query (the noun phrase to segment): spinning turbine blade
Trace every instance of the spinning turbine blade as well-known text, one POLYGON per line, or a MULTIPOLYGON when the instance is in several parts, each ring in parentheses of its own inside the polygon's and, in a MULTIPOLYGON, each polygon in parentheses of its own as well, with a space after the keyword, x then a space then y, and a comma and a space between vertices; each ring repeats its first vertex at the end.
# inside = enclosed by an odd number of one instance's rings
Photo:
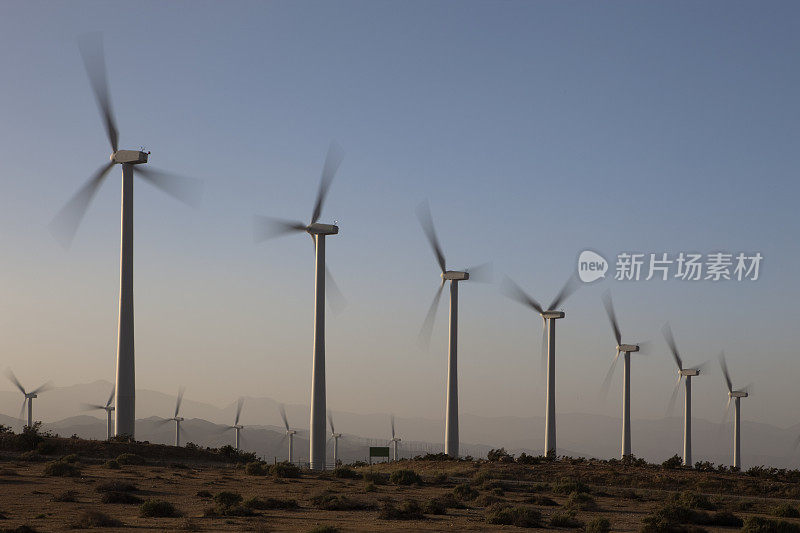
POLYGON ((528 294, 510 278, 506 276, 503 281, 502 286, 502 290, 506 296, 524 305, 526 305, 541 314, 545 311, 537 300, 536 300, 528 294))
POLYGON ((237 406, 235 420, 235 424, 233 425, 238 425, 240 417, 244 402, 244 398, 239 398, 237 402, 237 406))
POLYGON ((108 162, 97 170, 92 176, 63 207, 49 225, 50 231, 54 236, 65 248, 69 247, 86 212, 91 201, 105 177, 114 165, 114 162, 108 162))
POLYGON ((420 331, 418 341, 421 347, 427 348, 430 344, 436 314, 442 294, 444 286, 444 280, 443 280, 436 292, 420 331))
POLYGON ((578 279, 575 275, 571 275, 549 306, 548 310, 554 310, 561 304, 580 287, 580 283, 578 279))
POLYGON ((282 403, 279 407, 279 410, 283 421, 287 432, 290 430, 284 406, 282 403))
POLYGON ((465 270, 469 275, 469 280, 481 283, 492 283, 493 265, 490 261, 482 264, 465 269, 465 270))
POLYGON ((676 345, 674 337, 669 323, 667 323, 662 327, 662 332, 677 366, 679 370, 683 370, 683 363, 676 345))
POLYGON ((395 437, 395 419, 393 413, 390 418, 391 427, 391 431, 392 439, 396 438, 395 437))
POLYGON ((601 390, 601 398, 605 400, 607 397, 614 371, 619 358, 621 352, 618 349, 604 380, 601 390))
POLYGON ((157 188, 176 199, 190 206, 196 207, 200 202, 202 194, 202 188, 201 181, 197 179, 182 176, 139 165, 134 167, 134 173, 157 188))
POLYGON ((547 347, 547 334, 546 329, 547 321, 543 316, 542 318, 541 350, 540 373, 540 382, 544 384, 546 381, 548 358, 547 347))
POLYGON ((84 65, 102 115, 105 128, 113 153, 118 151, 118 132, 110 101, 105 60, 103 46, 102 33, 90 33, 79 37, 78 44, 83 60, 84 65))
POLYGON ((347 300, 339 288, 339 287, 326 264, 325 270, 326 280, 326 299, 334 312, 337 313, 341 312, 347 304, 347 300))
POLYGON ((18 380, 13 372, 9 369, 5 370, 5 374, 10 381, 11 381, 25 396, 26 392, 24 388, 18 380))
POLYGON ((417 207, 416 212, 418 219, 425 234, 432 248, 439 266, 442 272, 446 272, 446 261, 440 244, 437 237, 430 209, 427 201, 424 201, 417 207))
POLYGON ((680 383, 684 376, 680 375, 677 381, 669 401, 666 413, 666 416, 670 416, 674 411, 675 404, 677 396, 679 389, 680 383))
POLYGON ((31 390, 31 394, 37 394, 43 392, 44 392, 53 388, 53 385, 51 381, 48 381, 32 391, 31 390))
POLYGON ((800 446, 800 436, 798 436, 794 441, 793 446, 793 450, 796 451, 798 447, 799 444, 800 446))
MULTIPOLYGON (((606 291, 603 295, 603 303, 610 322, 612 327, 617 346, 621 345, 621 333, 613 305, 612 299, 609 291, 606 291)), ((617 355, 619 355, 619 351, 617 355)))
POLYGON ((343 159, 343 152, 340 146, 334 142, 332 142, 327 153, 324 165, 318 192, 312 215, 311 224, 316 223, 320 217, 325 200, 331 183, 343 159))
POLYGON ((185 387, 180 387, 179 390, 177 398, 174 416, 176 419, 178 416, 183 397, 185 391, 185 387))
POLYGON ((112 387, 107 403, 106 403, 105 407, 109 407, 114 399, 115 393, 115 389, 116 388, 112 387))
POLYGON ((105 409, 105 406, 100 405, 96 404, 82 404, 83 411, 84 410, 96 410, 105 409))
POLYGON ((258 242, 274 238, 288 234, 307 230, 307 225, 301 222, 278 219, 259 215, 254 216, 254 241, 258 242))
POLYGON ((331 434, 335 433, 335 430, 332 415, 332 413, 329 409, 328 414, 328 420, 331 430, 331 434))
POLYGON ((719 360, 724 379, 726 383, 727 388, 729 392, 733 392, 733 388, 725 358, 724 352, 720 352, 719 356, 719 360))

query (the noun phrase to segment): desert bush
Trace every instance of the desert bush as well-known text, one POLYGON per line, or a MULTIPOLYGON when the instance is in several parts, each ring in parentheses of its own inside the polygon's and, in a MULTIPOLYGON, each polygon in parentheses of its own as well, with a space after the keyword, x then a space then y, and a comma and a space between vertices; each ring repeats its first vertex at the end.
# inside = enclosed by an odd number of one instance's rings
POLYGON ((285 510, 290 510, 297 509, 300 507, 297 501, 293 499, 286 499, 286 500, 274 498, 270 498, 262 499, 257 497, 253 497, 243 502, 243 505, 251 509, 264 510, 278 509, 285 510))
POLYGON ((99 492, 132 492, 138 490, 135 484, 122 480, 112 480, 100 484, 95 487, 95 490, 99 492))
POLYGON ((140 504, 143 502, 142 498, 128 492, 122 492, 111 491, 102 493, 101 500, 102 503, 111 504, 140 504))
POLYGON ((671 457, 663 462, 662 467, 666 469, 676 469, 681 467, 683 462, 681 457, 676 454, 671 457))
POLYGON ((534 504, 544 506, 558 506, 559 504, 554 500, 546 496, 540 495, 534 495, 524 499, 525 503, 534 504))
POLYGON ((52 455, 58 452, 58 448, 54 442, 43 440, 37 444, 36 448, 35 448, 38 453, 44 455, 52 455))
POLYGON ((238 492, 224 491, 219 493, 214 496, 214 501, 219 505, 223 507, 230 507, 238 504, 243 501, 243 497, 238 492))
POLYGON ((340 466, 335 468, 333 473, 334 477, 342 479, 357 479, 361 477, 358 472, 349 467, 345 466, 340 466))
POLYGON ((732 513, 727 511, 720 511, 711 515, 710 520, 707 524, 722 527, 742 527, 743 523, 743 520, 732 513))
POLYGON ((132 453, 124 453, 117 456, 116 461, 121 465, 144 465, 146 461, 143 457, 132 453))
POLYGON ((172 503, 162 500, 151 499, 141 504, 139 513, 141 517, 164 517, 166 518, 179 517, 180 513, 172 503))
POLYGON ((784 503, 772 509, 772 514, 775 516, 785 518, 800 518, 800 513, 797 508, 787 503, 784 503))
POLYGON ((474 501, 478 506, 485 507, 504 501, 502 498, 497 496, 493 494, 482 494, 474 501))
POLYGON ((370 482, 365 484, 364 489, 365 492, 373 492, 377 491, 377 488, 374 483, 370 482))
POLYGON ((563 478, 551 488, 553 492, 559 494, 570 494, 574 492, 581 493, 589 493, 591 490, 588 485, 579 480, 575 480, 568 478, 563 478))
POLYGON ((694 468, 699 471, 704 472, 713 472, 717 469, 714 463, 707 461, 699 461, 695 463, 694 468))
POLYGON ((75 454, 69 454, 61 458, 62 461, 73 464, 78 462, 78 456, 75 454))
POLYGON ((623 499, 640 501, 644 500, 644 497, 633 489, 622 489, 616 492, 616 497, 623 499))
POLYGON ((414 471, 409 469, 403 469, 392 472, 389 479, 391 483, 401 485, 413 485, 411 484, 422 485, 422 478, 414 471))
POLYGON ((514 460, 513 456, 508 453, 503 447, 498 449, 491 449, 487 454, 487 460, 491 462, 499 461, 500 462, 513 462, 514 460))
POLYGON ((680 493, 676 493, 671 496, 670 501, 682 506, 692 509, 699 509, 712 510, 716 508, 705 495, 695 493, 691 491, 684 491, 680 493))
POLYGON ((328 491, 316 495, 311 498, 311 502, 321 510, 336 511, 369 510, 373 505, 363 501, 354 499, 328 491))
POLYGON ((575 529, 584 527, 584 522, 576 518, 574 512, 555 512, 552 516, 549 522, 550 526, 555 527, 559 527, 575 529))
POLYGON ((585 531, 587 533, 609 533, 611 530, 611 526, 610 521, 606 518, 602 517, 598 517, 593 519, 586 524, 585 531))
POLYGON ((73 527, 81 529, 96 528, 122 527, 124 524, 119 520, 113 518, 102 512, 94 510, 87 510, 82 513, 73 524, 73 527))
POLYGON ((77 500, 78 492, 74 490, 67 490, 53 497, 51 501, 58 502, 76 502, 77 500))
POLYGON ((78 477, 81 475, 81 471, 76 465, 60 461, 54 461, 47 464, 44 470, 44 475, 52 477, 78 477))
POLYGON ((424 515, 422 507, 416 500, 404 500, 399 506, 391 501, 384 502, 377 517, 386 520, 416 520, 423 519, 424 515))
POLYGON ((431 483, 437 485, 442 485, 447 483, 449 479, 449 476, 443 472, 439 472, 441 473, 438 473, 432 478, 431 483))
POLYGON ((800 533, 800 525, 786 521, 782 521, 755 516, 751 516, 745 521, 741 532, 744 533, 800 533))
POLYGON ((43 461, 46 459, 35 450, 30 450, 21 454, 20 459, 27 462, 36 462, 43 461))
POLYGON ((196 493, 197 498, 198 497, 211 499, 213 497, 212 493, 210 491, 206 490, 201 490, 196 493))
POLYGON ((500 525, 513 525, 519 527, 533 528, 534 527, 541 527, 541 513, 530 507, 518 506, 512 506, 505 504, 499 504, 490 508, 486 516, 486 523, 500 525))
POLYGON ((227 491, 222 491, 214 496, 215 506, 205 511, 205 515, 210 517, 225 516, 252 516, 252 508, 242 505, 243 498, 241 494, 237 492, 227 491))
POLYGON ((269 473, 269 469, 266 463, 259 461, 255 461, 246 464, 245 469, 245 473, 249 475, 260 476, 265 476, 269 473))
POLYGON ((597 504, 595 499, 591 496, 583 492, 572 492, 567 499, 566 506, 573 509, 584 510, 593 510, 597 509, 597 504))
POLYGON ((298 466, 292 463, 286 462, 282 462, 271 466, 270 469, 270 473, 274 476, 278 478, 300 478, 300 470, 298 466))
POLYGON ((334 526, 328 525, 318 526, 311 529, 306 533, 339 533, 340 529, 334 526))
POLYGON ((465 483, 457 486, 453 489, 453 495, 457 498, 464 501, 473 500, 478 497, 479 494, 477 490, 473 489, 470 485, 465 483))
POLYGON ((104 465, 106 468, 111 469, 117 470, 120 469, 120 465, 118 461, 114 459, 110 459, 105 462, 104 465))
POLYGON ((380 473, 371 471, 367 471, 362 474, 364 481, 372 483, 375 485, 385 485, 388 480, 388 475, 380 473))
POLYGON ((16 436, 16 440, 21 449, 35 450, 40 443, 44 441, 44 437, 41 433, 41 422, 37 421, 31 426, 24 426, 22 432, 16 436))
POLYGON ((540 455, 541 456, 535 456, 529 455, 523 452, 516 459, 517 464, 530 465, 536 465, 541 463, 544 461, 544 457, 540 455))
POLYGON ((437 515, 445 515, 447 511, 447 506, 444 500, 440 498, 432 498, 426 502, 423 509, 424 513, 428 514, 437 515))

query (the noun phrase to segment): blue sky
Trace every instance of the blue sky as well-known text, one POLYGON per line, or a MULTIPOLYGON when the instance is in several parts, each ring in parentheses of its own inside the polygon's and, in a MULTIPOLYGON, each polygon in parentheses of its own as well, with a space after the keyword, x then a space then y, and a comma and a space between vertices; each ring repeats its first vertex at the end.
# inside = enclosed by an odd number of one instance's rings
MULTIPOLYGON (((139 181, 136 194, 136 270, 137 386, 170 391, 185 383, 187 395, 222 403, 242 394, 271 396, 287 402, 307 402, 311 357, 313 259, 308 239, 291 237, 255 246, 250 235, 252 214, 308 219, 328 142, 335 138, 346 154, 322 217, 338 221, 342 232, 328 243, 329 264, 350 304, 328 321, 328 405, 355 411, 393 411, 401 415, 443 416, 446 336, 443 308, 429 353, 416 348, 416 335, 437 284, 437 267, 414 217, 414 206, 428 198, 449 263, 457 268, 493 260, 497 274, 508 273, 542 300, 551 300, 584 248, 602 252, 760 251, 765 257, 760 281, 753 283, 601 282, 582 289, 567 303, 568 318, 559 324, 559 410, 617 414, 619 380, 605 405, 595 398, 615 347, 599 299, 610 287, 627 336, 654 340, 654 354, 634 363, 634 394, 649 399, 635 407, 634 416, 661 417, 675 379, 659 330, 669 319, 688 360, 702 361, 725 348, 734 377, 755 383, 756 396, 745 405, 744 416, 783 425, 796 424, 797 324, 797 182, 800 7, 790 2, 148 2, 7 2, 0 5, 0 118, 0 242, 5 253, 0 266, 0 343, 4 361, 28 382, 52 377, 59 385, 114 376, 119 247, 119 176, 116 169, 99 192, 69 252, 58 247, 45 226, 68 198, 108 156, 108 147, 76 46, 76 36, 88 31, 104 31, 111 91, 123 147, 151 149, 151 165, 204 180, 203 206, 190 210, 139 181)), ((538 318, 499 295, 496 287, 473 284, 461 289, 461 410, 487 415, 543 415, 543 388, 539 379, 538 318)), ((726 399, 718 374, 694 388, 696 414, 716 421, 726 399)))

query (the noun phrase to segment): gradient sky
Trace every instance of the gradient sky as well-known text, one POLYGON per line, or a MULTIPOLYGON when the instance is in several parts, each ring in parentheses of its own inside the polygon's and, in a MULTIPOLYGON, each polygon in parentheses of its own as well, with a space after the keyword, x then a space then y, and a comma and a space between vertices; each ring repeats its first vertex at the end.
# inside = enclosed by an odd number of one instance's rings
MULTIPOLYGON (((119 172, 115 169, 97 196, 69 252, 59 247, 46 225, 89 175, 109 157, 107 141, 76 45, 78 34, 104 31, 110 84, 122 147, 151 149, 151 166, 203 179, 205 187, 202 207, 190 209, 138 181, 135 199, 135 272, 137 387, 169 391, 186 384, 188 397, 223 404, 242 394, 305 404, 310 388, 314 259, 308 237, 296 236, 253 245, 251 217, 257 213, 308 220, 328 143, 335 138, 346 152, 321 221, 338 221, 341 234, 328 240, 328 262, 350 305, 328 319, 328 405, 333 409, 443 418, 445 394, 447 306, 442 306, 429 352, 416 347, 417 333, 438 282, 438 269, 413 213, 417 203, 428 198, 449 263, 454 269, 492 260, 498 277, 507 273, 541 300, 550 301, 586 247, 612 258, 617 252, 758 251, 765 257, 758 282, 598 282, 574 294, 558 327, 558 411, 618 414, 621 373, 605 403, 596 398, 615 348, 599 296, 611 288, 626 340, 653 340, 652 355, 633 358, 633 417, 662 417, 676 377, 659 329, 669 319, 688 364, 712 359, 711 375, 695 381, 695 415, 719 421, 727 398, 714 357, 724 348, 737 385, 753 381, 755 396, 743 402, 743 417, 788 426, 798 422, 798 276, 797 162, 800 151, 800 6, 791 2, 725 2, 698 2, 26 2, 0 2, 0 247, 0 367, 11 366, 26 385, 52 379, 58 386, 114 377, 119 265, 119 172)), ((544 414, 544 390, 539 369, 539 317, 501 296, 496 286, 465 283, 461 289, 460 410, 487 416, 544 414)))

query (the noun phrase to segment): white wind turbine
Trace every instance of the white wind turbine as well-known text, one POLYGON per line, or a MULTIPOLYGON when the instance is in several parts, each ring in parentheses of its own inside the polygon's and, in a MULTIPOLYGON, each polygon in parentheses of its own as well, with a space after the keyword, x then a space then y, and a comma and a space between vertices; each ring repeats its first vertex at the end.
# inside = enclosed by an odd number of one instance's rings
POLYGON ((179 413, 185 389, 184 387, 180 387, 178 392, 174 414, 173 418, 164 419, 160 424, 165 424, 171 421, 174 421, 176 425, 175 428, 175 445, 176 447, 180 446, 180 436, 181 430, 180 425, 184 418, 179 416, 179 413))
POLYGON ((740 426, 740 400, 749 396, 752 387, 749 384, 742 389, 738 390, 734 390, 725 359, 724 353, 720 353, 719 359, 728 392, 728 399, 726 407, 726 416, 732 400, 734 403, 734 424, 733 447, 733 466, 737 469, 741 469, 741 451, 740 447, 741 443, 740 426))
POLYGON ((238 398, 234 424, 231 426, 226 427, 223 431, 227 431, 231 429, 235 429, 235 449, 238 450, 240 449, 240 431, 245 427, 239 424, 240 417, 242 410, 244 402, 244 398, 238 398))
POLYGON ((24 411, 27 402, 27 427, 33 427, 33 408, 32 410, 33 399, 37 398, 39 393, 41 393, 52 388, 52 382, 48 382, 29 392, 24 388, 10 369, 6 369, 6 375, 11 382, 20 390, 24 397, 18 418, 23 421, 24 411))
POLYGON ((107 440, 111 439, 113 435, 113 431, 112 414, 115 410, 114 406, 111 405, 114 399, 115 393, 115 388, 113 388, 105 405, 95 404, 85 404, 84 407, 88 410, 102 410, 106 411, 107 419, 107 440))
POLYGON ((325 264, 325 250, 326 236, 338 234, 339 226, 318 223, 329 187, 342 160, 342 151, 335 143, 331 143, 324 165, 319 188, 309 224, 298 221, 290 221, 261 216, 255 217, 254 237, 257 242, 291 233, 305 232, 311 236, 315 244, 316 257, 315 266, 315 303, 314 342, 312 368, 311 404, 309 441, 310 449, 310 467, 314 470, 325 470, 326 443, 325 424, 326 409, 325 344, 325 317, 326 283, 331 292, 332 306, 343 298, 325 264))
POLYGON ((450 307, 449 340, 447 383, 446 387, 447 391, 445 425, 445 454, 457 458, 459 453, 458 374, 457 370, 458 322, 458 282, 467 280, 480 281, 487 281, 490 274, 491 267, 489 263, 461 271, 446 270, 446 261, 437 237, 430 210, 427 202, 423 202, 416 210, 419 221, 426 236, 432 248, 441 271, 441 284, 436 292, 423 324, 420 335, 421 344, 428 346, 430 341, 436 313, 445 283, 450 280, 450 307))
POLYGON ((685 399, 684 422, 683 463, 684 466, 692 466, 692 441, 691 436, 692 432, 691 425, 692 420, 691 415, 691 379, 701 374, 706 366, 706 362, 693 368, 684 368, 682 359, 677 348, 670 325, 667 323, 662 329, 663 334, 678 369, 679 376, 669 402, 667 413, 672 413, 679 388, 681 380, 685 378, 684 385, 685 399))
POLYGON ((280 404, 279 408, 281 416, 285 426, 285 431, 284 440, 288 436, 289 443, 288 456, 288 463, 294 463, 293 446, 293 439, 297 431, 290 429, 284 406, 280 404))
POLYGON ((330 427, 331 433, 330 438, 334 440, 333 455, 333 463, 335 468, 338 467, 339 462, 338 455, 338 439, 342 437, 342 433, 336 433, 333 420, 332 413, 328 410, 328 419, 330 427))
POLYGON ((393 461, 398 461, 398 447, 399 443, 402 439, 396 437, 395 430, 395 418, 393 413, 390 418, 391 426, 391 431, 392 437, 391 441, 393 444, 393 461))
POLYGON ((546 310, 533 298, 508 277, 504 278, 503 289, 508 297, 536 311, 543 319, 543 336, 546 329, 547 333, 547 343, 545 352, 545 337, 542 338, 542 367, 547 369, 547 392, 545 424, 546 424, 544 453, 546 457, 556 458, 556 448, 555 369, 555 359, 556 335, 555 320, 565 318, 565 313, 556 309, 579 287, 577 278, 573 275, 566 282, 546 310))
POLYGON ((624 458, 632 454, 631 447, 631 425, 630 382, 630 353, 640 352, 640 346, 637 344, 623 344, 620 328, 618 323, 610 293, 606 292, 603 296, 603 303, 611 325, 616 343, 616 353, 605 379, 603 387, 604 394, 607 393, 620 354, 624 354, 623 381, 623 405, 622 428, 622 442, 621 457, 624 458))
POLYGON ((101 166, 68 202, 50 224, 51 231, 65 247, 69 246, 90 203, 108 173, 115 164, 121 164, 122 171, 120 286, 116 383, 116 435, 127 435, 134 438, 135 422, 134 316, 133 294, 133 202, 134 168, 139 177, 165 192, 187 203, 191 203, 198 196, 191 189, 195 187, 192 180, 140 166, 148 161, 149 152, 118 149, 118 132, 110 100, 102 41, 99 33, 83 36, 79 43, 85 67, 101 113, 112 151, 109 162, 101 166))

